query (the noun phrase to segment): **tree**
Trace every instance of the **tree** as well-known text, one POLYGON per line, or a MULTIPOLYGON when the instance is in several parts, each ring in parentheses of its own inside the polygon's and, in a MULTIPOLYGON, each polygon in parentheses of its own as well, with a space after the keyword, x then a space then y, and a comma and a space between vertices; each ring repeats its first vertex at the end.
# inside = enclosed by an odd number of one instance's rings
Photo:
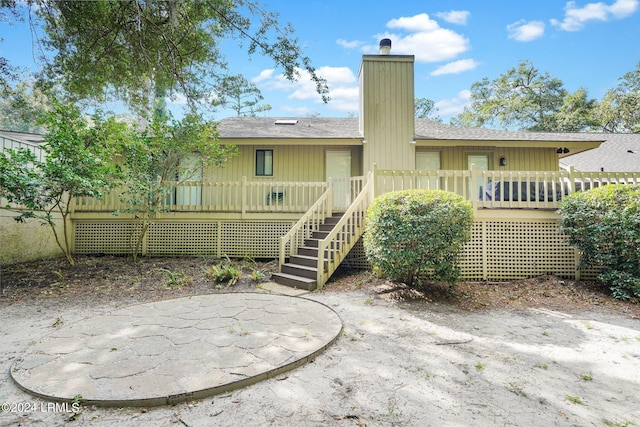
POLYGON ((433 100, 426 98, 415 98, 414 111, 415 109, 415 117, 418 118, 429 119, 437 121, 442 123, 442 119, 437 115, 438 109, 435 105, 435 103, 433 100))
MULTIPOLYGON (((17 78, 17 72, 16 68, 12 66, 6 58, 0 56, 0 96, 5 96, 10 88, 10 81, 17 78)), ((0 0, 0 22, 4 23, 8 20, 6 14, 10 14, 12 18, 18 18, 18 15, 16 11, 16 5, 15 0, 0 0)), ((0 43, 5 40, 0 39, 0 43)))
POLYGON ((620 80, 619 85, 615 88, 608 91, 599 105, 596 113, 603 130, 606 132, 640 132, 640 62, 638 62, 636 69, 625 74, 620 80))
POLYGON ((560 108, 555 114, 555 126, 554 131, 563 132, 579 132, 587 130, 597 130, 600 126, 595 113, 597 105, 596 99, 588 99, 587 89, 581 88, 574 93, 567 93, 560 108))
POLYGON ((257 86, 249 81, 242 75, 224 76, 219 86, 217 94, 217 99, 214 105, 219 105, 234 110, 238 117, 243 116, 255 117, 257 112, 267 111, 271 109, 269 104, 259 106, 258 104, 263 98, 262 94, 257 86))
POLYGON ((300 76, 300 70, 307 70, 325 102, 329 100, 327 82, 317 74, 308 57, 304 55, 291 26, 279 24, 277 14, 263 10, 256 1, 246 0, 223 1, 219 0, 186 1, 172 0, 142 0, 86 2, 82 1, 30 0, 30 13, 38 18, 47 34, 42 43, 56 55, 44 70, 47 80, 58 84, 79 99, 91 98, 101 100, 108 98, 123 100, 136 109, 147 114, 157 88, 169 95, 184 94, 192 108, 209 98, 227 65, 219 50, 222 40, 230 38, 248 42, 248 55, 258 53, 271 58, 289 80, 294 80, 300 76))
POLYGON ((126 190, 120 196, 126 208, 114 214, 127 213, 133 216, 136 226, 133 231, 131 246, 132 257, 135 263, 141 250, 143 240, 150 226, 160 214, 167 211, 167 201, 171 199, 171 189, 198 175, 208 165, 221 165, 237 153, 236 147, 219 143, 215 129, 211 124, 204 122, 200 115, 187 115, 181 121, 167 119, 167 115, 157 113, 151 118, 147 127, 142 130, 131 130, 129 136, 120 146, 118 150, 122 160, 123 177, 118 186, 126 190))
POLYGON ((517 67, 512 68, 494 80, 490 80, 486 77, 471 86, 471 95, 472 103, 452 122, 465 126, 495 126, 507 129, 516 129, 536 131, 552 131, 557 129, 555 113, 562 107, 567 92, 563 87, 563 82, 559 79, 553 78, 547 73, 542 73, 529 61, 520 61, 517 67))
POLYGON ((7 88, 6 92, 4 97, 0 98, 0 128, 2 129, 23 132, 38 133, 42 134, 46 132, 43 122, 47 112, 51 110, 51 102, 46 94, 39 88, 35 85, 33 80, 24 80, 16 84, 14 88, 7 88))
POLYGON ((123 126, 112 119, 104 119, 99 115, 95 115, 91 121, 86 120, 77 107, 54 102, 54 109, 46 115, 45 122, 47 132, 44 136, 46 143, 43 148, 47 154, 42 162, 28 149, 8 150, 0 153, 0 197, 7 198, 8 204, 2 207, 20 213, 15 219, 20 222, 33 218, 50 227, 57 243, 71 266, 75 263, 71 253, 70 232, 68 228, 72 197, 100 197, 111 186, 116 170, 111 160, 110 144, 123 131, 123 126), (61 215, 62 231, 58 232, 54 213, 61 215))

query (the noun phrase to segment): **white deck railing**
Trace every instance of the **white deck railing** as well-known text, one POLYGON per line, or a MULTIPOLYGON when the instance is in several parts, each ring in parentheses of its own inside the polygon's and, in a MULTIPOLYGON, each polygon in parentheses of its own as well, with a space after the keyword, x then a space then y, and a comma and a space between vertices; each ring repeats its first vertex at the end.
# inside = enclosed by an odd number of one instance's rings
POLYGON ((366 182, 362 179, 363 185, 359 189, 360 191, 337 223, 326 237, 318 242, 317 279, 317 285, 320 290, 338 267, 364 232, 366 211, 373 198, 373 174, 369 172, 366 182))
POLYGON ((305 240, 310 238, 313 232, 319 229, 319 227, 326 219, 332 215, 332 187, 330 184, 325 192, 319 198, 290 230, 286 235, 280 237, 279 244, 279 268, 285 263, 287 256, 296 255, 299 247, 303 245, 305 240))
POLYGON ((379 170, 374 168, 375 190, 376 195, 392 191, 411 189, 439 189, 456 193, 471 201, 475 208, 540 209, 558 209, 563 197, 576 191, 584 191, 605 185, 616 184, 640 184, 640 172, 577 172, 573 169, 558 171, 481 171, 473 169, 456 171, 452 170, 425 171, 413 170, 379 170))
MULTIPOLYGON (((244 177, 241 181, 227 182, 187 182, 168 186, 164 198, 163 207, 169 211, 175 212, 306 212, 328 188, 328 182, 286 182, 264 181, 249 181, 244 177)), ((120 201, 122 190, 109 192, 103 199, 87 198, 76 198, 74 208, 75 212, 110 212, 126 209, 125 205, 120 201)))

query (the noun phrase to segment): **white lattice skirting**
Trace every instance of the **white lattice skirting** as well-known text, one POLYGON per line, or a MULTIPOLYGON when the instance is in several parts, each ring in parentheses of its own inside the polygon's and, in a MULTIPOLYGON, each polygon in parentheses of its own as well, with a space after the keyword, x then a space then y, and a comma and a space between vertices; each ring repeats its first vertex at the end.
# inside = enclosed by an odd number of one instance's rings
MULTIPOLYGON (((558 231, 558 220, 476 220, 473 227, 471 241, 467 243, 460 263, 463 278, 469 280, 507 280, 551 274, 566 278, 594 278, 596 270, 579 271, 577 267, 579 259, 576 251, 566 243, 566 237, 558 231)), ((290 221, 218 221, 184 222, 158 221, 150 226, 143 244, 142 253, 148 256, 183 256, 198 255, 264 258, 277 258, 279 237, 285 234, 294 224, 290 221)), ((87 221, 75 221, 75 254, 130 254, 131 240, 138 237, 134 225, 126 221, 87 221)), ((360 240, 343 263, 354 268, 370 268, 360 240)))

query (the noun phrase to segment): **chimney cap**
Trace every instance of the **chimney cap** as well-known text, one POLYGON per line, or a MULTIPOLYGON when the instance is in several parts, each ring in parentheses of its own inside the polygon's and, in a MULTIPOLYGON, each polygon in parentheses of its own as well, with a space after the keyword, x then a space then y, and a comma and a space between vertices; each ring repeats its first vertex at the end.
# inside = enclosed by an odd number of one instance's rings
POLYGON ((380 54, 383 55, 387 55, 390 53, 391 47, 391 39, 387 38, 385 38, 380 40, 379 44, 380 54))

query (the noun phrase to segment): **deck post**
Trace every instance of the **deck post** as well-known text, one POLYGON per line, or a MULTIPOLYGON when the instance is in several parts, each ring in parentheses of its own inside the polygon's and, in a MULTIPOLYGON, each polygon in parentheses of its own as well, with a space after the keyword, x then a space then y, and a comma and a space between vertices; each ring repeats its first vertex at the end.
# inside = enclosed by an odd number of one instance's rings
MULTIPOLYGON (((331 217, 333 213, 333 182, 331 177, 329 177, 327 181, 328 188, 332 189, 331 190, 329 194, 328 200, 327 217, 331 217)), ((324 219, 321 220, 324 221, 324 219)))
POLYGON ((568 168, 569 180, 569 193, 572 194, 575 192, 575 170, 574 166, 570 165, 568 168))
MULTIPOLYGON (((469 167, 470 173, 469 194, 472 205, 475 211, 479 208, 480 203, 476 187, 476 181, 478 177, 476 170, 476 165, 472 163, 469 167)), ((483 187, 486 185, 483 183, 483 187)))
POLYGON ((245 214, 246 213, 247 193, 247 180, 246 176, 243 176, 241 182, 241 214, 243 218, 245 214))

